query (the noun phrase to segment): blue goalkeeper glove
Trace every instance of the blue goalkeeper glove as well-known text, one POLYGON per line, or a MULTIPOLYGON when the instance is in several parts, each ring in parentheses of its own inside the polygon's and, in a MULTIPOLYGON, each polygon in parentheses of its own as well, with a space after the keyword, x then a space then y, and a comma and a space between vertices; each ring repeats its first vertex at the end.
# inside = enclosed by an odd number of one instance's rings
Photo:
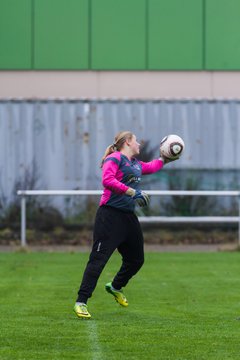
POLYGON ((150 199, 148 195, 143 191, 139 190, 135 190, 135 195, 133 196, 133 200, 136 200, 137 204, 141 207, 148 206, 150 201, 150 199))

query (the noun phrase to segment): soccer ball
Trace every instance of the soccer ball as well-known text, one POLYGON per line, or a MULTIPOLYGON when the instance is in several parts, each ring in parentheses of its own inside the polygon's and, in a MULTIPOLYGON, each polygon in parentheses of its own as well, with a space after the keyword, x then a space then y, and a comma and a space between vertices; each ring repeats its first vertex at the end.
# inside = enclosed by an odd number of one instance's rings
POLYGON ((180 157, 184 149, 185 145, 183 140, 180 136, 172 134, 169 135, 164 137, 161 142, 160 145, 160 152, 161 156, 162 156, 169 159, 176 159, 180 157))

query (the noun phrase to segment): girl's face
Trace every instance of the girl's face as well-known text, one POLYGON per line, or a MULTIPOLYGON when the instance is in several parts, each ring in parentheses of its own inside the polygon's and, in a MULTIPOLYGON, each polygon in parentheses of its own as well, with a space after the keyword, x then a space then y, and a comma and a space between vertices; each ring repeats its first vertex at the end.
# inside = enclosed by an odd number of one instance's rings
POLYGON ((132 156, 138 155, 140 152, 140 143, 138 143, 135 135, 133 135, 131 139, 126 141, 128 145, 131 150, 132 154, 132 156))

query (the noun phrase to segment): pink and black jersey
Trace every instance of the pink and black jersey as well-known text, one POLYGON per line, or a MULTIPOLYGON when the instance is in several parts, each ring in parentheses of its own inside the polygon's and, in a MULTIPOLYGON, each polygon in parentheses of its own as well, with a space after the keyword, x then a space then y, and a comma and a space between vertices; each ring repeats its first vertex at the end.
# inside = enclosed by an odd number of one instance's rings
POLYGON ((105 158, 103 165, 102 182, 104 189, 100 202, 100 206, 107 205, 125 211, 134 211, 135 203, 131 196, 125 194, 125 193, 129 187, 136 189, 140 189, 141 176, 154 173, 160 170, 163 166, 163 161, 159 159, 156 159, 146 163, 133 158, 130 160, 120 152, 116 151, 105 158))

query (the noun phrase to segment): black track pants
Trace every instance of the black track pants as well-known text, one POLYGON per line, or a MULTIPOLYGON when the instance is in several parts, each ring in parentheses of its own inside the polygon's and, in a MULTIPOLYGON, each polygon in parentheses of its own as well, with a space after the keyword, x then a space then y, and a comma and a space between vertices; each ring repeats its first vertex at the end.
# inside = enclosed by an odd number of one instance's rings
POLYGON ((117 249, 122 256, 122 265, 120 269, 113 280, 112 284, 115 289, 120 289, 126 285, 132 276, 136 274, 143 264, 144 260, 143 239, 142 231, 137 216, 132 212, 127 213, 107 206, 101 206, 98 210, 96 215, 93 238, 93 246, 83 277, 78 294, 77 301, 87 303, 88 298, 90 298, 97 284, 100 275, 103 269, 113 252, 117 249))

